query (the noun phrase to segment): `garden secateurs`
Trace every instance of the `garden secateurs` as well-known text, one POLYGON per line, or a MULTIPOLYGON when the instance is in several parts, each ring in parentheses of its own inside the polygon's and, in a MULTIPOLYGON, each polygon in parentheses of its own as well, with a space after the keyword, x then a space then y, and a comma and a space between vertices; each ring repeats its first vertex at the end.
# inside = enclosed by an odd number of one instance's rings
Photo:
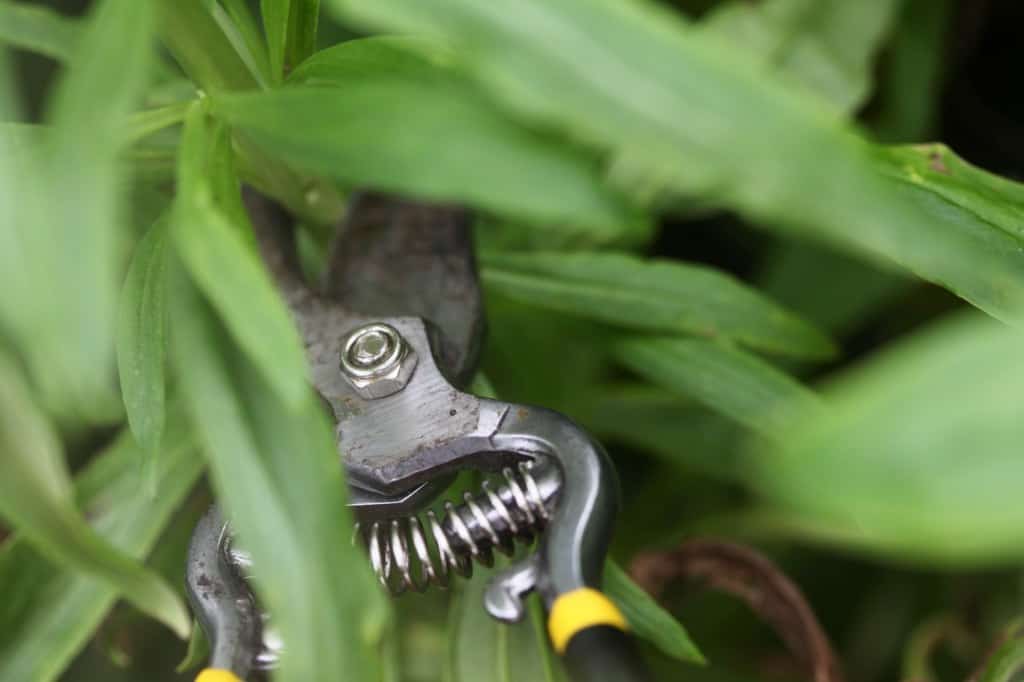
MULTIPOLYGON (((536 550, 493 577, 485 592, 483 607, 496 619, 512 623, 525 616, 524 596, 538 592, 547 611, 551 642, 577 680, 646 680, 623 615, 600 590, 602 569, 618 505, 617 481, 602 446, 565 416, 550 410, 477 397, 463 390, 475 373, 484 326, 483 307, 472 246, 470 216, 462 209, 366 194, 355 197, 329 253, 322 286, 314 290, 301 275, 289 216, 265 198, 250 192, 246 198, 262 256, 293 314, 304 341, 314 387, 336 421, 337 445, 350 488, 350 501, 373 568, 384 586, 394 594, 447 585, 453 576, 470 576, 473 562, 490 565, 495 550, 511 554, 516 543, 539 539, 536 550), (496 473, 475 495, 467 492, 460 504, 445 503, 443 512, 426 511, 460 471, 469 468, 496 473)), ((213 507, 195 528, 186 574, 190 601, 212 647, 209 667, 197 678, 203 682, 251 680, 274 668, 282 649, 247 582, 251 562, 244 549, 235 546, 229 523, 213 507)))

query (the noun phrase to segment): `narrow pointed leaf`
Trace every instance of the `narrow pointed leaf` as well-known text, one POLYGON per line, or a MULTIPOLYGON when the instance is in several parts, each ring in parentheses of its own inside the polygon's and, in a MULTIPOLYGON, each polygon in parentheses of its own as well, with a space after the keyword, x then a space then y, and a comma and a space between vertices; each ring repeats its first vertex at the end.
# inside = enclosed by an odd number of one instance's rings
POLYGON ((622 612, 634 636, 650 642, 664 654, 675 659, 692 663, 704 663, 705 659, 680 623, 641 588, 614 562, 609 561, 605 563, 604 590, 622 612))
POLYGON ((1024 258, 1018 241, 991 226, 973 223, 910 194, 886 172, 878 150, 825 104, 716 35, 686 23, 668 9, 652 3, 579 0, 522 0, 513 14, 489 0, 332 0, 331 5, 346 17, 374 27, 426 35, 451 45, 484 88, 522 119, 557 130, 604 150, 610 160, 613 179, 639 198, 660 191, 735 210, 758 225, 825 240, 862 255, 899 264, 919 276, 947 288, 993 315, 1018 320, 1024 296, 1024 258))
MULTIPOLYGON (((0 581, 9 591, 5 609, 0 610, 0 679, 4 682, 43 681, 55 680, 88 641, 118 597, 118 588, 91 576, 59 568, 38 553, 23 535, 8 541, 0 550, 0 581)), ((151 551, 161 532, 197 480, 202 470, 202 460, 177 420, 174 438, 163 444, 156 471, 156 479, 160 495, 152 499, 138 493, 137 462, 142 453, 133 438, 126 432, 105 452, 92 461, 75 482, 76 500, 89 516, 92 528, 121 551, 140 561, 151 551)))
POLYGON ((189 622, 184 606, 173 590, 154 573, 146 569, 129 556, 113 547, 88 524, 75 506, 71 481, 56 434, 33 402, 17 370, 4 358, 0 356, 0 452, 4 473, 0 480, 0 515, 45 557, 62 567, 88 574, 117 590, 142 611, 160 620, 180 636, 188 634, 189 622))
POLYGON ((702 24, 702 28, 713 32, 753 55, 758 61, 798 82, 845 113, 851 112, 864 101, 870 90, 874 58, 901 5, 900 0, 876 0, 869 2, 848 2, 844 0, 768 0, 754 4, 738 0, 734 0, 717 7, 702 24))
POLYGON ((320 6, 320 0, 292 0, 291 5, 285 58, 286 68, 289 72, 301 63, 316 51, 316 43, 320 6))
POLYGON ((78 21, 65 16, 50 8, 24 2, 14 2, 10 0, 1 0, 0 5, 0 44, 6 43, 15 47, 39 53, 60 61, 66 61, 72 58, 81 32, 81 27, 78 21))
POLYGON ((127 183, 119 154, 124 145, 123 123, 142 95, 151 54, 152 16, 149 3, 132 0, 105 0, 95 4, 76 49, 73 64, 66 67, 50 101, 47 119, 51 126, 38 148, 17 154, 8 141, 0 141, 0 165, 17 164, 0 170, 0 193, 11 196, 0 230, 0 285, 7 294, 0 303, 0 317, 12 334, 47 407, 67 422, 106 421, 117 415, 117 400, 112 379, 115 320, 127 183), (124 35, 124 40, 112 41, 110 35, 124 35))
POLYGON ((733 348, 707 341, 651 337, 622 341, 617 348, 617 357, 622 364, 653 383, 673 392, 692 399, 765 435, 776 435, 797 416, 807 418, 822 409, 817 397, 794 379, 756 357, 733 348))
POLYGON ((146 454, 150 471, 164 432, 166 383, 165 378, 166 332, 166 242, 167 220, 165 216, 155 223, 137 245, 121 295, 117 344, 118 365, 123 398, 131 431, 146 454))
POLYGON ((289 31, 289 18, 292 2, 298 0, 261 0, 260 5, 263 25, 268 47, 272 82, 280 82, 283 76, 284 70, 285 54, 289 31))
POLYGON ((523 302, 639 331, 685 334, 737 342, 754 349, 782 355, 815 358, 829 357, 836 349, 826 335, 780 306, 726 274, 705 266, 660 260, 644 260, 631 255, 612 253, 483 253, 482 258, 484 281, 490 289, 523 302))
POLYGON ((539 222, 569 223, 618 235, 624 223, 638 220, 637 212, 604 185, 594 157, 569 144, 515 125, 457 75, 398 43, 352 41, 317 55, 303 65, 291 80, 296 85, 269 92, 215 97, 214 112, 247 133, 266 150, 300 168, 331 176, 352 185, 377 187, 439 200, 459 200, 509 215, 539 222), (415 107, 395 106, 399 102, 417 102, 415 107))
POLYGON ((287 682, 332 679, 341 671, 352 680, 376 679, 378 662, 375 653, 387 619, 386 607, 363 551, 351 544, 352 517, 345 505, 346 488, 331 428, 309 389, 299 405, 286 406, 244 354, 240 354, 189 282, 182 277, 172 302, 172 346, 175 366, 209 463, 218 500, 253 560, 254 581, 263 606, 270 613, 286 647, 276 679, 287 682))
POLYGON ((1019 398, 1024 382, 1020 332, 975 315, 962 315, 941 323, 852 370, 825 389, 830 409, 793 420, 776 441, 763 444, 752 459, 752 485, 789 517, 827 527, 831 536, 844 535, 848 546, 891 557, 951 565, 1017 561, 1024 555, 1020 540, 1024 509, 1007 501, 1017 499, 1024 474, 1019 451, 1024 432, 1019 398))
POLYGON ((172 231, 176 247, 191 276, 217 309, 235 339, 289 405, 302 403, 308 391, 306 361, 294 322, 275 288, 252 243, 251 228, 240 207, 237 179, 232 181, 231 149, 226 129, 213 125, 200 104, 188 114, 179 160, 178 175, 179 191, 174 209, 172 231))

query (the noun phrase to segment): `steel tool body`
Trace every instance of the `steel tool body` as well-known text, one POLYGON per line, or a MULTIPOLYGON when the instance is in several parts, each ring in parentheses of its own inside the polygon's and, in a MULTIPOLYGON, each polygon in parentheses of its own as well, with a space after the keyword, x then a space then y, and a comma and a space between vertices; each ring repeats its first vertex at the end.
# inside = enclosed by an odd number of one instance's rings
MULTIPOLYGON (((448 584, 452 576, 469 576, 474 561, 490 565, 495 550, 511 555, 516 544, 537 540, 536 549, 494 577, 486 590, 484 608, 498 620, 513 622, 524 617, 524 596, 536 590, 548 611, 551 642, 579 680, 646 680, 620 611, 600 591, 602 569, 618 507, 617 481, 605 451, 584 430, 556 411, 477 397, 464 390, 475 372, 485 325, 472 244, 470 218, 464 210, 367 193, 356 197, 332 245, 321 287, 311 287, 300 272, 290 218, 266 198, 247 192, 246 199, 262 255, 293 314, 306 346, 313 386, 335 420, 339 455, 350 486, 350 500, 371 562, 382 583, 394 594, 448 584), (476 469, 495 475, 477 494, 467 493, 460 504, 446 503, 441 514, 427 510, 461 470, 476 469)), ((199 676, 202 682, 253 678, 274 667, 282 647, 247 584, 248 556, 234 544, 229 524, 214 507, 195 529, 186 577, 193 607, 211 642, 210 667, 199 676)))

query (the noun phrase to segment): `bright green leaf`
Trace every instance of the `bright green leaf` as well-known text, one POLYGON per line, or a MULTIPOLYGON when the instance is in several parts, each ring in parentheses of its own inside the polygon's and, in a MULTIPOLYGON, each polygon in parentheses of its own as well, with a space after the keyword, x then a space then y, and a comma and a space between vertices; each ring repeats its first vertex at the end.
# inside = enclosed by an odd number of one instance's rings
POLYGON ((452 45, 483 86, 518 115, 606 150, 614 177, 638 197, 661 191, 699 199, 702 204, 731 208, 757 224, 827 240, 864 255, 900 264, 919 276, 946 287, 995 316, 1017 318, 1024 295, 1024 259, 1017 241, 996 230, 970 224, 907 196, 900 184, 885 174, 875 148, 825 104, 710 32, 686 24, 668 9, 652 3, 580 0, 521 0, 513 14, 490 0, 333 0, 332 6, 348 17, 373 26, 428 35, 452 45))
POLYGON ((660 260, 646 260, 621 253, 541 253, 507 254, 485 253, 481 255, 484 281, 488 287, 504 295, 523 302, 635 330, 662 333, 678 333, 737 342, 757 350, 798 357, 827 358, 836 351, 829 339, 815 328, 727 274, 705 266, 660 260))
POLYGON ((440 200, 460 200, 513 216, 540 222, 567 222, 598 231, 621 233, 622 224, 639 219, 635 211, 603 186, 596 160, 571 145, 515 125, 456 75, 423 59, 421 64, 412 52, 388 58, 388 50, 401 51, 399 45, 352 41, 317 56, 302 66, 301 75, 314 83, 261 93, 218 96, 214 101, 214 111, 245 132, 272 153, 304 170, 325 174, 354 185, 369 186, 440 200), (360 75, 352 62, 365 59, 368 66, 360 75), (338 82, 331 79, 333 65, 339 65, 338 82))
POLYGON ((175 244, 191 276, 216 308, 237 342, 290 406, 302 403, 308 391, 306 359, 294 322, 275 288, 252 243, 251 228, 240 207, 237 180, 232 180, 230 143, 225 129, 212 123, 201 105, 196 105, 188 115, 183 136, 178 171, 178 192, 172 220, 175 244))
POLYGON ((753 485, 787 515, 825 526, 848 538, 847 545, 897 558, 954 564, 1017 560, 1024 556, 1020 538, 1024 509, 1006 501, 1017 499, 1023 475, 1020 452, 1024 429, 1019 402, 1024 379, 1020 332, 971 314, 946 321, 853 370, 826 390, 830 409, 804 415, 752 457, 753 485))
POLYGON ((765 0, 755 4, 741 0, 735 0, 717 7, 701 26, 734 43, 736 47, 749 52, 761 63, 784 74, 824 98, 845 114, 855 110, 869 95, 874 58, 903 0, 873 0, 866 2, 850 2, 846 0, 765 0))
POLYGON ((994 175, 966 162, 941 143, 887 148, 879 154, 885 162, 883 170, 894 178, 915 189, 918 194, 931 195, 954 207, 982 226, 991 226, 1024 243, 1024 184, 994 175))
POLYGON ((178 375, 208 460, 217 497, 254 562, 254 579, 258 594, 285 642, 285 653, 275 679, 285 682, 334 679, 341 671, 352 680, 375 680, 378 660, 374 654, 386 622, 386 604, 363 552, 351 544, 352 517, 345 504, 346 488, 331 427, 309 388, 299 405, 285 405, 264 378, 230 340, 189 282, 182 277, 172 301, 172 353, 178 375))
MULTIPOLYGON (((259 82, 265 86, 270 80, 270 70, 268 47, 258 24, 251 11, 247 0, 219 0, 226 14, 228 19, 219 21, 222 29, 230 38, 232 29, 236 33, 242 45, 235 46, 240 55, 259 82), (229 19, 230 27, 224 25, 229 19)), ((215 11, 213 15, 217 18, 223 17, 215 11)))
POLYGON ((669 657, 692 663, 704 663, 705 659, 680 623, 641 588, 633 582, 625 572, 614 562, 608 561, 605 565, 604 590, 622 612, 632 632, 636 637, 648 641, 669 657))
POLYGON ((58 565, 88 574, 121 593, 139 609, 163 622, 180 636, 188 634, 189 620, 184 607, 173 590, 157 576, 111 545, 88 524, 75 506, 71 481, 59 442, 50 425, 34 404, 16 369, 5 359, 0 356, 0 453, 4 474, 0 479, 0 514, 39 552, 58 565))
POLYGON ((821 409, 817 396, 794 379, 754 356, 724 345, 706 341, 668 338, 640 338, 622 341, 617 348, 617 357, 621 363, 649 381, 668 390, 692 399, 757 431, 769 435, 776 435, 797 416, 808 419, 821 409))
POLYGON ((223 90, 238 90, 256 87, 256 80, 249 69, 211 13, 207 0, 152 0, 159 8, 159 23, 162 40, 171 54, 197 87, 211 93, 223 90))
POLYGON ((9 0, 1 0, 0 5, 0 44, 6 43, 12 46, 36 52, 61 61, 71 60, 81 33, 81 27, 78 21, 62 15, 50 8, 24 2, 13 2, 9 0))
POLYGON ((150 474, 155 472, 155 458, 159 449, 165 426, 165 411, 166 299, 166 246, 167 218, 162 216, 139 242, 136 248, 121 295, 118 324, 117 355, 122 394, 131 431, 142 447, 150 474))
POLYGON ((74 58, 50 99, 47 120, 52 124, 39 149, 12 151, 10 139, 0 139, 0 165, 17 164, 0 171, 0 193, 11 196, 0 230, 0 285, 8 293, 0 304, 0 320, 11 331, 48 408, 68 421, 108 421, 117 411, 113 385, 113 347, 121 238, 125 220, 126 183, 119 155, 124 143, 123 124, 142 94, 151 53, 152 14, 149 3, 132 0, 106 0, 97 4, 87 21, 74 58), (124 35, 124 40, 111 41, 110 35, 124 35))

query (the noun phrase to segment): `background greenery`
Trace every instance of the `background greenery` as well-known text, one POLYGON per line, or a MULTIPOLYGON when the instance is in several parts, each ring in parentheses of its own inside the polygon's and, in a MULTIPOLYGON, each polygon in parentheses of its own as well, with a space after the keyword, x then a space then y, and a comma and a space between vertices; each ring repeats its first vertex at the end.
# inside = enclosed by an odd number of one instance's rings
MULTIPOLYGON (((1011 630, 1021 606, 1024 363, 1019 328, 1024 289, 1024 187, 1010 179, 1024 170, 1024 102, 1016 86, 1022 9, 1013 0, 757 0, 642 2, 635 0, 126 0, 0 3, 0 538, 0 680, 175 680, 191 624, 181 598, 183 560, 190 529, 213 497, 225 506, 257 561, 257 591, 278 622, 290 649, 278 679, 438 680, 557 680, 561 673, 544 645, 539 615, 516 629, 497 626, 480 609, 481 577, 445 593, 388 601, 374 589, 365 557, 348 543, 351 525, 329 427, 307 388, 301 344, 259 261, 238 191, 245 182, 278 199, 301 219, 304 260, 314 272, 351 189, 367 186, 474 206, 490 327, 484 370, 502 399, 548 405, 576 417, 610 446, 626 497, 613 555, 624 565, 637 551, 708 533, 743 540, 767 551, 807 594, 836 646, 848 680, 958 680, 980 665, 981 680, 1011 679, 1024 649, 1011 630)), ((662 611, 612 565, 608 579, 664 680, 800 680, 776 637, 734 601, 692 589, 672 591, 662 611)))

